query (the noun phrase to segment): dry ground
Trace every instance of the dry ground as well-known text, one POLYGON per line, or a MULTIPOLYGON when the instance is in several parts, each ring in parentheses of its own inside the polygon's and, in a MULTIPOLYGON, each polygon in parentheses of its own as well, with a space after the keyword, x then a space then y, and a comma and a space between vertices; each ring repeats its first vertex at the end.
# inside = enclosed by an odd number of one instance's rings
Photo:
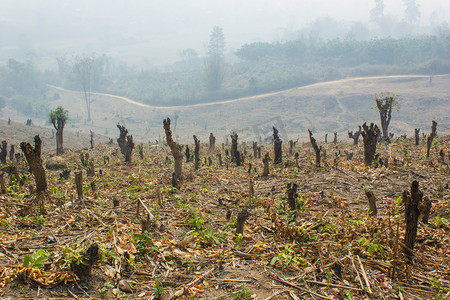
MULTIPOLYGON (((134 150, 132 164, 126 165, 117 145, 98 144, 93 150, 68 151, 63 156, 72 171, 70 179, 59 179, 59 171, 47 171, 50 196, 45 202, 45 213, 40 211, 35 194, 30 196, 28 186, 35 183, 31 175, 24 186, 9 182, 6 192, 0 196, 0 298, 83 298, 174 299, 176 295, 182 299, 445 299, 450 291, 450 213, 449 166, 450 136, 438 138, 433 148, 430 160, 425 158, 426 148, 424 138, 418 147, 409 139, 401 139, 389 145, 378 145, 378 151, 384 160, 389 157, 389 167, 364 167, 362 146, 353 146, 346 140, 336 144, 322 144, 328 153, 320 169, 314 165, 314 153, 309 143, 300 143, 294 148, 299 154, 298 167, 285 146, 282 166, 271 165, 270 176, 262 177, 262 160, 253 158, 250 144, 239 146, 241 152, 246 152, 244 166, 236 167, 225 154, 228 144, 209 153, 206 145, 202 144, 200 169, 195 171, 192 162, 183 164, 184 179, 178 190, 170 186, 173 163, 168 147, 144 146, 144 159, 134 150), (433 206, 429 224, 419 224, 413 264, 407 264, 401 245, 404 233, 404 206, 399 198, 404 190, 409 190, 412 180, 418 180, 425 195, 431 198, 433 206), (94 242, 98 244, 102 254, 88 279, 78 280, 69 269, 70 261, 94 242), (296 212, 289 210, 286 201, 286 185, 295 182, 299 187, 296 212), (378 217, 369 217, 364 189, 371 189, 378 198, 378 217), (85 179, 83 201, 77 201, 73 175, 76 170, 82 170, 85 179), (243 236, 235 236, 236 216, 245 207, 249 212, 243 236), (78 156, 88 152, 95 163, 95 175, 88 178, 78 156), (141 235, 143 221, 147 221, 148 211, 155 217, 149 224, 149 235, 141 235), (22 267, 26 254, 31 257, 35 267, 22 267), (439 161, 439 150, 445 152, 445 162, 439 161), (220 167, 217 157, 219 152, 225 161, 220 167), (131 292, 124 292, 124 281, 131 287, 131 292), (355 154, 352 160, 347 159, 345 152, 355 154), (254 194, 249 193, 250 179, 254 187, 254 194), (136 210, 140 200, 146 206, 136 210), (38 264, 40 257, 44 260, 42 269, 38 264), (208 167, 207 157, 214 163, 208 167)), ((23 175, 29 174, 23 159, 17 163, 23 175)), ((273 152, 272 144, 263 144, 262 153, 273 152)))

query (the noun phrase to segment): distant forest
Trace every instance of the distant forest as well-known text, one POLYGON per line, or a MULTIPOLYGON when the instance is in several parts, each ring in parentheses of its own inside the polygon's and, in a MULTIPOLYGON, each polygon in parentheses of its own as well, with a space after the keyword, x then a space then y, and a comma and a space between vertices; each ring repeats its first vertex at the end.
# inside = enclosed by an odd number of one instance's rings
MULTIPOLYGON (((434 75, 450 73, 450 31, 443 31, 437 35, 415 36, 400 38, 383 38, 364 41, 336 39, 325 41, 302 38, 285 42, 271 43, 264 42, 245 44, 233 53, 237 57, 232 64, 225 59, 222 83, 217 91, 206 87, 205 58, 199 57, 195 51, 188 52, 180 61, 163 69, 141 69, 136 66, 129 66, 104 55, 94 57, 91 78, 91 90, 124 96, 147 104, 162 106, 183 105, 217 101, 281 90, 323 81, 335 80, 348 77, 405 74, 419 74, 434 75)), ((48 95, 46 84, 58 85, 69 89, 82 90, 82 85, 73 71, 74 58, 66 57, 58 57, 58 70, 40 70, 35 62, 22 62, 10 59, 6 65, 0 66, 0 107, 4 106, 7 102, 27 115, 41 115, 48 112, 47 102, 58 95, 48 95)))

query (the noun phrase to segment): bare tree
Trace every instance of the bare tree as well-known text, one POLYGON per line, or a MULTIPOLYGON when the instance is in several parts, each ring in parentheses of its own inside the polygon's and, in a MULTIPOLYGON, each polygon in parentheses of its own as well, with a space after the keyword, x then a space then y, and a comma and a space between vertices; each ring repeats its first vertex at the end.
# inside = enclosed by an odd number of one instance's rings
POLYGON ((377 106, 377 108, 380 114, 382 133, 382 137, 384 141, 389 141, 388 127, 390 123, 391 119, 392 109, 395 108, 399 109, 399 102, 400 96, 394 94, 389 92, 381 92, 383 93, 373 95, 377 106))
POLYGON ((58 155, 63 154, 63 130, 68 119, 68 111, 63 108, 62 106, 59 106, 54 110, 49 113, 50 120, 56 130, 56 154, 58 155))

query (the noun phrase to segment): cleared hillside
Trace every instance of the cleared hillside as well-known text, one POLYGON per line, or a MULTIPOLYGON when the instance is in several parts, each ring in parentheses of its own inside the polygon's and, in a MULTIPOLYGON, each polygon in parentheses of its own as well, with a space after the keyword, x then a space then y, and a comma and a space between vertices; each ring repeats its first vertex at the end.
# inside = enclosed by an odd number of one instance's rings
POLYGON ((428 132, 433 118, 439 123, 438 130, 441 134, 450 132, 450 75, 433 76, 407 75, 395 76, 362 77, 319 83, 278 92, 220 102, 176 107, 154 107, 137 103, 129 99, 112 95, 100 94, 93 95, 92 111, 93 123, 85 123, 86 115, 83 93, 49 87, 60 95, 60 100, 54 101, 53 106, 61 105, 69 110, 71 118, 69 124, 71 130, 93 131, 114 138, 118 136, 117 123, 124 123, 137 140, 148 142, 164 136, 161 123, 164 117, 178 118, 175 133, 181 142, 191 142, 193 133, 204 139, 212 132, 219 137, 219 142, 223 142, 232 130, 240 132, 240 138, 250 140, 271 135, 272 124, 281 129, 282 137, 286 139, 306 138, 308 127, 319 136, 326 133, 337 132, 340 139, 346 138, 346 131, 355 129, 364 122, 379 122, 379 117, 374 107, 373 94, 384 91, 388 91, 401 95, 400 111, 394 113, 390 129, 397 135, 404 134, 411 136, 416 128, 423 128, 422 132, 428 132))

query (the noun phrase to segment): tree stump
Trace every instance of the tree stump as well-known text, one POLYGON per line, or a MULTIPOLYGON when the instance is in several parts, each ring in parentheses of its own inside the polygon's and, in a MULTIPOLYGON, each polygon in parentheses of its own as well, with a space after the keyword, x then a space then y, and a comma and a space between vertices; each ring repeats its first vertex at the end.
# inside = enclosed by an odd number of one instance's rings
POLYGON ((142 143, 140 144, 139 144, 138 148, 140 157, 142 161, 144 158, 144 147, 142 143))
POLYGON ((253 157, 256 158, 258 157, 258 142, 254 142, 252 143, 253 153, 253 157))
POLYGON ((368 199, 369 205, 370 215, 375 216, 377 215, 376 198, 373 192, 369 190, 367 190, 366 189, 365 194, 368 199))
POLYGON ((297 184, 293 183, 288 183, 287 186, 287 190, 288 202, 290 210, 295 211, 296 209, 297 190, 298 188, 297 184))
POLYGON ((415 145, 419 145, 420 143, 420 135, 419 137, 420 128, 415 128, 415 145))
POLYGON ((215 138, 213 134, 214 133, 210 133, 209 140, 209 149, 210 151, 214 151, 215 149, 216 136, 215 138))
POLYGON ((274 149, 274 165, 282 163, 282 141, 279 136, 278 134, 278 130, 274 127, 273 128, 274 149))
POLYGON ((222 157, 221 153, 218 153, 217 156, 219 160, 219 164, 221 167, 223 162, 222 161, 222 157))
POLYGON ((168 119, 163 120, 163 126, 165 131, 167 144, 168 144, 170 148, 175 161, 174 172, 177 180, 176 181, 180 180, 182 177, 182 167, 183 155, 181 151, 182 147, 173 140, 172 136, 172 132, 170 129, 170 118, 166 118, 168 119))
POLYGON ((235 235, 242 234, 243 234, 245 222, 247 219, 249 215, 247 209, 244 207, 238 214, 237 218, 237 222, 235 235))
POLYGON ((326 145, 327 143, 327 138, 328 134, 329 133, 325 134, 324 141, 326 145))
POLYGON ((41 154, 41 150, 42 142, 38 134, 34 138, 35 145, 34 149, 29 143, 21 142, 20 146, 25 156, 32 173, 34 175, 36 184, 36 192, 39 194, 47 191, 47 186, 46 175, 45 170, 42 164, 41 154))
POLYGON ((310 141, 315 152, 316 158, 316 167, 320 167, 320 159, 321 161, 320 154, 321 150, 318 146, 315 139, 312 134, 312 132, 308 129, 309 134, 310 138, 310 141))
POLYGON ((0 175, 0 189, 2 194, 5 194, 6 192, 6 184, 5 179, 3 171, 0 175))
POLYGON ((296 144, 298 141, 296 141, 290 140, 289 143, 289 154, 292 155, 294 150, 294 148, 296 144))
POLYGON ((238 141, 237 143, 238 137, 238 136, 236 132, 233 132, 231 135, 232 142, 231 151, 231 161, 235 163, 236 163, 237 166, 240 166, 242 161, 241 160, 241 156, 237 148, 238 146, 238 141))
POLYGON ((90 134, 90 144, 92 150, 94 147, 94 133, 91 129, 90 134))
POLYGON ((263 167, 263 172, 262 176, 268 176, 269 174, 269 163, 271 159, 269 153, 266 153, 264 158, 263 159, 264 169, 263 167))
POLYGON ((364 147, 364 157, 365 165, 369 167, 372 163, 374 159, 376 151, 377 143, 380 133, 380 131, 377 126, 372 123, 371 123, 370 127, 368 127, 365 122, 362 126, 364 131, 361 133, 363 137, 364 147))
POLYGON ((436 133, 437 121, 436 123, 433 119, 432 124, 432 130, 430 134, 427 139, 427 158, 429 158, 431 146, 432 146, 434 138, 438 135, 436 133))
POLYGON ((133 141, 133 136, 128 135, 128 130, 123 126, 119 125, 121 124, 117 124, 117 126, 120 131, 120 135, 117 141, 119 145, 121 152, 124 156, 125 160, 126 163, 130 163, 131 161, 132 150, 134 149, 135 145, 133 141))
POLYGON ((79 171, 75 173, 75 180, 76 188, 78 199, 78 200, 82 200, 83 196, 83 180, 82 171, 79 171))
POLYGON ((359 130, 357 131, 353 134, 353 131, 348 131, 348 136, 353 139, 353 145, 358 145, 360 134, 361 136, 361 126, 359 126, 359 130))
POLYGON ((189 145, 186 145, 185 150, 186 163, 189 163, 191 157, 190 156, 190 150, 188 146, 189 145))
POLYGON ((10 148, 10 161, 13 162, 15 157, 15 149, 14 145, 11 145, 10 148))
POLYGON ((0 161, 2 164, 6 164, 7 152, 7 143, 6 141, 2 141, 0 148, 0 161))
POLYGON ((334 137, 333 142, 335 146, 337 143, 337 132, 334 132, 334 137))
POLYGON ((199 155, 200 144, 200 140, 197 139, 196 135, 193 135, 194 143, 195 143, 194 158, 194 169, 197 170, 199 169, 200 160, 199 155))
POLYGON ((100 257, 99 250, 99 246, 95 243, 82 253, 81 252, 82 259, 81 257, 81 262, 79 261, 72 261, 71 265, 71 269, 73 273, 77 275, 80 279, 84 280, 88 279, 91 275, 92 266, 97 262, 100 257))
POLYGON ((417 234, 417 229, 419 217, 421 214, 423 217, 421 221, 428 222, 428 218, 431 207, 431 202, 426 196, 423 201, 423 192, 419 190, 419 185, 418 181, 412 181, 411 188, 410 192, 406 191, 403 192, 403 198, 405 205, 405 220, 406 224, 405 239, 405 244, 407 248, 404 249, 407 256, 411 263, 414 255, 413 251, 416 238, 417 234))

